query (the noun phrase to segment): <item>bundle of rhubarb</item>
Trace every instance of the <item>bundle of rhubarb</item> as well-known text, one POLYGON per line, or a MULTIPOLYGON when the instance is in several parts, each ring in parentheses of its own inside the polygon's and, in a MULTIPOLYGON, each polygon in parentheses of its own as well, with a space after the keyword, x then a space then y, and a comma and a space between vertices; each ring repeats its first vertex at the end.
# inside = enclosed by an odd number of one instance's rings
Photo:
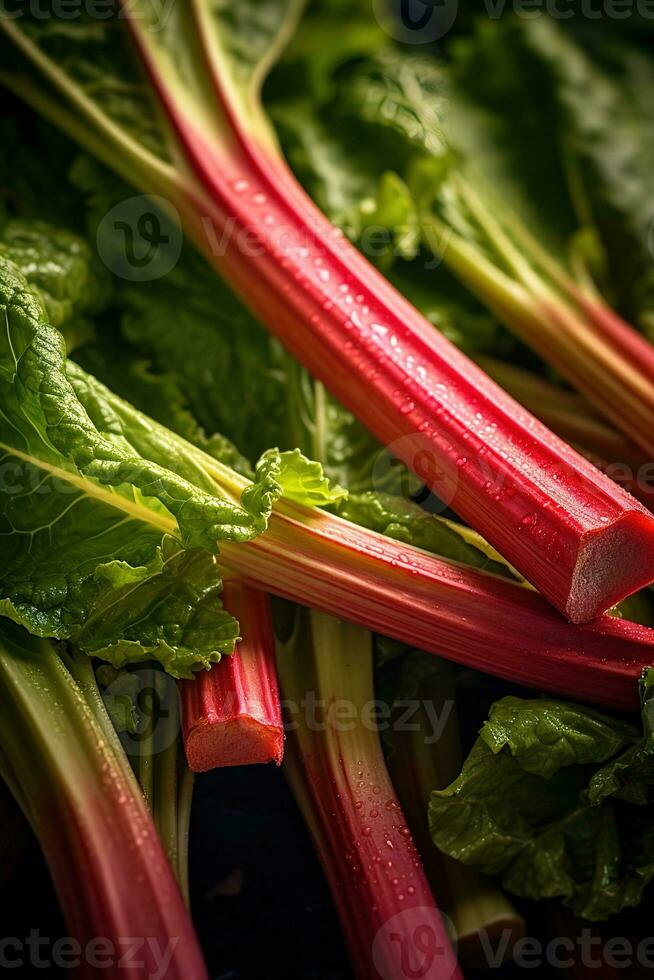
MULTIPOLYGON (((534 943, 541 943, 542 967, 587 970, 590 929, 604 971, 615 966, 610 936, 632 936, 632 968, 648 955, 639 910, 654 876, 654 614, 650 586, 654 579, 654 330, 653 59, 648 22, 501 16, 462 9, 446 30, 436 4, 420 17, 371 0, 111 1, 64 10, 56 0, 29 6, 15 0, 0 12, 0 78, 8 111, 0 124, 0 447, 0 774, 41 844, 67 924, 70 966, 83 976, 198 979, 210 975, 450 980, 486 969, 533 969, 534 943), (351 966, 336 966, 319 950, 333 921, 318 928, 310 964, 264 952, 249 973, 256 922, 233 951, 217 914, 209 927, 188 855, 192 797, 235 766, 257 787, 262 763, 282 765, 274 784, 283 808, 292 793, 326 878, 351 966)), ((250 883, 237 868, 209 892, 239 902, 250 883)), ((215 818, 202 863, 231 844, 215 818)))

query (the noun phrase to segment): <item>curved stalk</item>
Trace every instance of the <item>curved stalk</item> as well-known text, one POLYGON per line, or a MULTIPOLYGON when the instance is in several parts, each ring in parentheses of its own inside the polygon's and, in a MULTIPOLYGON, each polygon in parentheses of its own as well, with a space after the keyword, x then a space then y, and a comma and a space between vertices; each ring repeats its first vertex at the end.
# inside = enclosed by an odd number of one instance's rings
POLYGON ((139 980, 165 967, 168 980, 205 980, 206 972, 181 896, 125 756, 105 734, 85 696, 50 643, 34 638, 7 622, 0 637, 0 765, 43 847, 72 937, 79 946, 78 967, 80 977, 96 978, 100 959, 105 977, 139 980), (135 935, 141 939, 140 961, 129 964, 123 956, 135 935), (97 949, 97 937, 106 937, 100 954, 97 949))
POLYGON ((446 930, 438 911, 386 769, 377 730, 364 722, 366 706, 373 702, 371 636, 367 632, 316 612, 304 613, 293 637, 279 647, 277 662, 285 701, 292 709, 289 718, 289 778, 323 864, 350 951, 357 980, 412 976, 412 972, 439 980, 461 978, 446 930), (319 714, 311 718, 304 710, 308 697, 315 698, 319 714), (349 721, 340 721, 338 705, 347 707, 349 721))

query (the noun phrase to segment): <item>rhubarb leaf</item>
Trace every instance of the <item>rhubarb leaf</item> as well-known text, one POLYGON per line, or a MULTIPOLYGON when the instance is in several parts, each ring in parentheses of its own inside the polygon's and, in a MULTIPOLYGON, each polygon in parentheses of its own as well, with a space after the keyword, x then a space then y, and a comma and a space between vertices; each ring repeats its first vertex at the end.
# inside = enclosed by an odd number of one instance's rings
MULTIPOLYGON (((347 490, 340 486, 331 484, 324 474, 323 468, 320 463, 308 459, 296 448, 291 451, 268 450, 260 459, 256 468, 256 480, 253 492, 259 494, 259 487, 267 488, 272 482, 278 484, 283 498, 309 506, 325 506, 336 503, 347 497, 347 490)), ((243 494, 244 502, 249 499, 249 490, 243 494)))
MULTIPOLYGON (((11 20, 6 26, 7 33, 26 39, 22 42, 28 45, 28 57, 35 53, 37 58, 45 56, 51 60, 59 77, 66 77, 74 92, 73 99, 87 99, 126 133, 158 158, 167 158, 166 143, 144 79, 140 73, 122 19, 116 9, 100 19, 82 7, 74 18, 63 18, 47 8, 54 5, 46 0, 41 11, 22 10, 20 18, 11 20)), ((6 52, 6 71, 17 74, 19 89, 25 78, 37 74, 29 61, 14 47, 5 43, 2 50, 6 52)))
POLYGON ((609 719, 591 709, 583 709, 561 702, 530 701, 508 696, 494 705, 491 717, 482 727, 481 738, 495 755, 506 747, 523 770, 549 778, 565 766, 591 764, 607 760, 630 744, 635 736, 633 726, 609 719))
POLYGON ((321 208, 362 250, 370 260, 387 270, 400 258, 410 260, 417 255, 421 237, 416 208, 410 190, 396 172, 379 168, 382 150, 374 142, 352 141, 338 127, 330 113, 325 121, 314 106, 305 100, 273 103, 270 108, 284 148, 297 176, 321 208))
POLYGON ((278 93, 299 92, 310 92, 319 97, 331 93, 333 72, 342 64, 355 57, 369 55, 390 43, 390 39, 372 13, 369 0, 314 0, 308 3, 298 27, 283 54, 280 66, 274 71, 270 85, 276 98, 278 93), (342 29, 346 21, 348 30, 342 29))
POLYGON ((174 270, 158 281, 122 290, 119 297, 124 312, 120 323, 125 336, 163 373, 174 373, 183 389, 190 410, 205 431, 223 433, 254 459, 269 447, 281 443, 284 431, 285 377, 280 348, 203 261, 188 249, 174 270))
POLYGON ((193 414, 184 375, 170 369, 162 373, 148 360, 132 349, 120 334, 111 335, 106 328, 100 337, 76 352, 76 361, 90 374, 100 379, 111 391, 204 452, 243 475, 252 478, 253 469, 250 463, 230 440, 218 432, 207 433, 193 414))
POLYGON ((239 635, 238 623, 222 606, 220 599, 222 584, 214 562, 208 553, 196 550, 182 551, 169 539, 164 539, 159 554, 139 579, 133 569, 117 561, 97 567, 96 576, 100 589, 91 614, 77 634, 76 642, 88 654, 109 662, 117 668, 129 663, 156 659, 171 676, 191 678, 195 670, 208 667, 223 654, 232 654, 239 635))
MULTIPOLYGON (((654 63, 647 53, 608 33, 587 28, 578 34, 584 44, 549 18, 540 18, 503 31, 496 29, 502 60, 512 59, 510 48, 518 43, 539 71, 548 73, 551 100, 558 115, 558 124, 580 222, 599 234, 608 258, 611 293, 627 316, 654 335, 654 280, 649 243, 654 206, 650 175, 654 158, 654 114, 647 93, 654 83, 654 63)), ((516 79, 515 88, 523 83, 516 79)))
POLYGON ((47 323, 43 307, 15 266, 0 258, 4 339, 0 351, 0 442, 3 451, 4 485, 0 500, 0 525, 9 547, 0 575, 2 612, 38 635, 76 639, 85 650, 119 663, 148 656, 157 658, 173 673, 185 676, 231 649, 238 629, 215 599, 220 586, 210 557, 221 537, 243 541, 264 528, 272 501, 282 491, 274 481, 258 484, 243 508, 222 498, 211 477, 194 458, 193 448, 119 399, 65 357, 61 336, 47 323))
POLYGON ((542 700, 526 701, 511 696, 496 703, 458 777, 448 788, 432 793, 429 816, 433 840, 442 851, 486 873, 501 875, 503 886, 516 894, 535 899, 559 897, 580 916, 599 920, 640 902, 642 892, 654 874, 654 835, 651 831, 654 742, 650 734, 641 737, 635 727, 578 705, 542 700))
POLYGON ((92 325, 89 318, 102 310, 108 302, 111 287, 105 271, 101 268, 88 243, 80 235, 40 221, 15 219, 7 222, 0 232, 0 256, 14 262, 43 303, 50 324, 64 334, 69 351, 93 335, 92 325))

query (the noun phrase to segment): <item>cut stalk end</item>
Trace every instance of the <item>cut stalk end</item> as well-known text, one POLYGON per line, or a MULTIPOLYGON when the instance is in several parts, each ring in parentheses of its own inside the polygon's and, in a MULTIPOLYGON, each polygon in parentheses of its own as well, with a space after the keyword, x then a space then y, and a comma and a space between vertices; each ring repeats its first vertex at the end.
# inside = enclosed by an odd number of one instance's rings
POLYGON ((565 615, 574 623, 584 623, 596 618, 605 610, 650 583, 654 578, 654 553, 644 545, 649 527, 649 519, 637 513, 626 516, 604 530, 591 532, 582 539, 573 576, 565 615))

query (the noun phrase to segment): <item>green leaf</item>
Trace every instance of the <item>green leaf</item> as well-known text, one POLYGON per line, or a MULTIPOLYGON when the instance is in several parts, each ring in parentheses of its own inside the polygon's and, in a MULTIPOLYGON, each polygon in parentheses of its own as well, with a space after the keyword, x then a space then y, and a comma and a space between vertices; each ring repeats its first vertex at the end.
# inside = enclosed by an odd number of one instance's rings
POLYGON ((224 654, 231 654, 239 637, 238 623, 222 606, 220 599, 222 584, 212 557, 205 552, 194 550, 181 552, 170 539, 164 539, 159 554, 140 579, 135 577, 134 569, 118 561, 99 566, 95 576, 101 587, 91 615, 83 624, 75 640, 88 654, 107 661, 117 668, 130 663, 156 659, 171 676, 191 678, 194 670, 207 668, 224 654))
POLYGON ((543 700, 530 701, 514 697, 506 697, 494 705, 491 716, 480 731, 481 738, 495 755, 506 746, 523 770, 549 778, 562 768, 573 764, 584 765, 606 761, 632 742, 637 734, 632 726, 618 722, 588 708, 581 708, 573 704, 543 700))
POLYGON ((259 497, 271 483, 277 484, 284 498, 309 506, 325 506, 336 503, 347 497, 348 491, 338 485, 332 486, 324 474, 322 465, 305 457, 298 449, 284 452, 274 449, 266 452, 257 463, 255 485, 244 492, 243 499, 245 503, 250 501, 250 493, 259 497))
POLYGON ((457 779, 446 789, 433 791, 429 813, 431 834, 436 845, 447 854, 486 873, 499 874, 506 890, 534 899, 559 897, 580 916, 600 920, 639 903, 644 889, 654 874, 654 840, 651 804, 654 775, 652 735, 642 738, 633 726, 581 706, 553 701, 508 697, 495 704, 457 779))
MULTIPOLYGON (((74 97, 86 97, 105 115, 156 157, 164 159, 168 156, 166 141, 145 80, 140 71, 123 18, 113 11, 109 17, 96 18, 88 8, 80 7, 75 18, 61 18, 53 8, 55 0, 46 0, 39 12, 25 9, 20 18, 11 21, 11 27, 25 34, 40 54, 48 57, 76 91, 74 97)), ((26 76, 34 81, 40 94, 50 94, 38 73, 18 51, 5 41, 2 46, 6 56, 6 70, 18 77, 18 89, 26 76)))
POLYGON ((141 357, 120 334, 111 335, 108 329, 104 329, 102 335, 76 353, 76 360, 86 371, 99 378, 112 392, 136 406, 146 414, 220 462, 248 478, 252 478, 253 470, 249 462, 229 439, 217 431, 207 434, 192 412, 184 375, 170 369, 164 373, 157 371, 151 362, 141 357))
POLYGON ((502 46, 502 57, 507 58, 507 43, 521 46, 526 61, 544 76, 543 94, 557 114, 556 129, 563 150, 568 180, 580 223, 599 238, 608 258, 609 281, 603 281, 611 297, 631 319, 654 336, 654 281, 649 243, 650 229, 654 216, 654 196, 650 177, 654 159, 654 110, 647 94, 654 83, 654 63, 650 55, 609 31, 587 24, 574 34, 546 17, 498 33, 497 44, 502 46))
POLYGON ((304 14, 267 86, 267 92, 275 100, 288 98, 289 93, 308 92, 319 98, 331 95, 332 75, 339 66, 352 58, 371 54, 380 48, 390 44, 390 39, 372 13, 370 0, 312 0, 306 6, 304 14), (346 21, 348 30, 343 29, 346 21))
POLYGON ((230 648, 237 629, 213 601, 217 585, 210 558, 220 539, 245 540, 264 529, 273 499, 281 492, 276 482, 261 483, 243 507, 224 499, 195 449, 118 398, 65 357, 61 336, 46 322, 44 309, 14 265, 0 258, 0 315, 6 327, 0 338, 0 445, 2 449, 3 491, 0 495, 0 533, 7 544, 0 576, 0 611, 38 635, 75 639, 88 651, 120 662, 149 655, 161 660, 170 672, 186 675, 230 648), (206 555, 184 555, 183 548, 206 549, 206 555))
POLYGON ((354 241, 359 239, 362 229, 360 210, 363 201, 375 199, 379 180, 382 174, 378 155, 365 142, 348 138, 349 132, 342 132, 331 117, 306 99, 297 99, 290 102, 272 103, 270 110, 284 149, 296 175, 325 214, 354 241))
POLYGON ((139 288, 126 288, 121 291, 122 329, 126 337, 161 373, 174 374, 190 410, 206 433, 223 433, 253 460, 271 445, 284 444, 285 375, 279 347, 203 261, 187 249, 183 260, 167 275, 155 283, 139 284, 139 288))
POLYGON ((68 350, 92 335, 92 325, 88 318, 101 311, 107 304, 110 293, 109 281, 86 241, 77 234, 40 221, 15 219, 6 223, 0 233, 0 256, 14 262, 43 303, 50 324, 66 335, 68 350))

